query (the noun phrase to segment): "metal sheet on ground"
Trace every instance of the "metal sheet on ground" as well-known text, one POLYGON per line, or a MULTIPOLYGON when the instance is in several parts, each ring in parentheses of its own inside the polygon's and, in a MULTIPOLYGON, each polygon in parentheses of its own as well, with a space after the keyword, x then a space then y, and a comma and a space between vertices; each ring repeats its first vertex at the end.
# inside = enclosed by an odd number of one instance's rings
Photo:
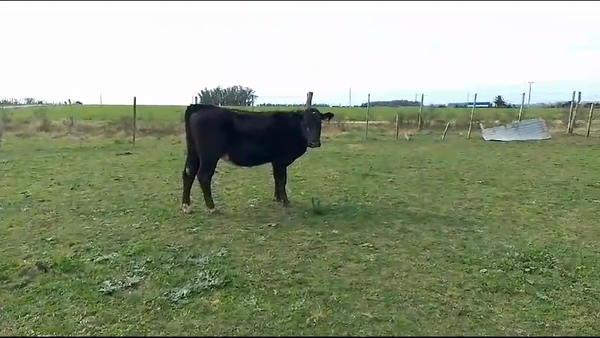
POLYGON ((490 128, 486 128, 482 130, 482 138, 487 141, 501 141, 505 142, 512 141, 520 141, 543 140, 550 139, 551 136, 544 120, 537 118, 539 119, 534 119, 524 120, 520 122, 515 122, 508 124, 490 128))

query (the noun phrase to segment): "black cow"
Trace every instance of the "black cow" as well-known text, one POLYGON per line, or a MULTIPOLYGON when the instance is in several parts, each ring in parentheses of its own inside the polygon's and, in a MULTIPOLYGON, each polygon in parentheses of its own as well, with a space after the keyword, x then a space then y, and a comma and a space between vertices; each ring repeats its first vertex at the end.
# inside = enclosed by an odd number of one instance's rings
POLYGON ((252 113, 239 110, 203 104, 190 104, 185 111, 185 127, 187 151, 185 167, 182 173, 183 185, 182 208, 185 213, 191 212, 190 191, 196 176, 202 190, 205 203, 211 213, 215 210, 211 189, 211 183, 218 161, 222 159, 237 166, 250 167, 271 163, 275 182, 274 199, 286 206, 290 203, 286 194, 287 167, 306 152, 307 147, 314 148, 320 147, 321 121, 325 119, 329 120, 335 115, 330 112, 323 114, 316 108, 292 112, 278 111, 266 113, 252 113))

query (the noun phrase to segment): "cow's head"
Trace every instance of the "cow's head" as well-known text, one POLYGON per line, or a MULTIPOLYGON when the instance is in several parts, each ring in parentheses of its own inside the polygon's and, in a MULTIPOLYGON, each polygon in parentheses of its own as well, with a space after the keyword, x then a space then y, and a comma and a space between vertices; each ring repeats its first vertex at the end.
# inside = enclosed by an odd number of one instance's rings
POLYGON ((321 129, 321 121, 327 119, 328 121, 335 116, 330 112, 323 114, 316 108, 310 108, 304 111, 301 123, 302 129, 307 142, 308 147, 313 148, 320 147, 321 143, 320 141, 321 129))

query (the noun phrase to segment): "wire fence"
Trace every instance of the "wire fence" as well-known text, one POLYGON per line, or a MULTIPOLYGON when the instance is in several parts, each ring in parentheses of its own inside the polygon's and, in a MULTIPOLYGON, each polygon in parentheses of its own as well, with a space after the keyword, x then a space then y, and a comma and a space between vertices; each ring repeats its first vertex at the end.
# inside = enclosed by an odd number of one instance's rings
MULTIPOLYGON (((373 95, 367 93, 365 97, 359 92, 349 90, 346 104, 324 104, 320 102, 334 102, 329 96, 314 93, 314 103, 320 110, 334 112, 335 118, 326 126, 342 132, 364 128, 364 138, 377 134, 409 139, 413 135, 425 133, 439 133, 442 140, 448 134, 456 134, 468 137, 484 129, 527 119, 543 119, 550 130, 596 137, 600 136, 600 124, 592 112, 600 99, 600 95, 588 94, 577 92, 533 92, 532 97, 545 97, 549 100, 529 100, 527 93, 509 93, 501 96, 506 107, 497 107, 496 96, 492 95, 466 92, 462 101, 453 96, 449 102, 437 93, 416 93, 402 99, 404 106, 393 106, 394 97, 386 93, 373 95)), ((185 105, 147 105, 138 98, 127 105, 86 104, 69 100, 54 103, 38 102, 30 98, 16 99, 0 99, 1 112, 0 123, 0 132, 19 132, 25 128, 34 129, 39 132, 54 132, 65 131, 71 134, 94 132, 132 137, 148 135, 163 135, 181 133, 185 105)), ((283 110, 303 107, 306 103, 306 95, 258 95, 253 106, 240 107, 247 110, 262 111, 283 110)), ((191 101, 198 101, 193 96, 191 101)))

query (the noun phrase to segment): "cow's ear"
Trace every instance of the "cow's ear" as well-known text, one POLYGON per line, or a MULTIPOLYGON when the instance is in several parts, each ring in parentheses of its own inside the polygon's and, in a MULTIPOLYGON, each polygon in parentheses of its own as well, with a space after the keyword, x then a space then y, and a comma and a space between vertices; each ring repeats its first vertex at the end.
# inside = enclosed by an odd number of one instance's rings
POLYGON ((320 114, 321 120, 327 119, 329 122, 334 116, 334 114, 330 112, 328 112, 324 114, 320 114))

